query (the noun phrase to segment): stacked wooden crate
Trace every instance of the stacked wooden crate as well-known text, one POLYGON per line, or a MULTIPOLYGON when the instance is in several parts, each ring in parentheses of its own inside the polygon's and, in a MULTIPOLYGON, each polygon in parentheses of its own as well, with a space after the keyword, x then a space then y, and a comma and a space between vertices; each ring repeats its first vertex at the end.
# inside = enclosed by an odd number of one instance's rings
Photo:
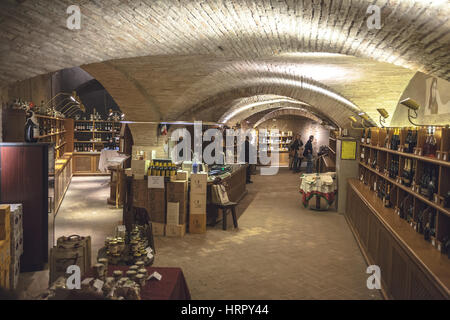
POLYGON ((0 205, 0 288, 10 289, 10 262, 11 258, 10 251, 10 205, 0 205))
POLYGON ((18 285, 19 278, 20 272, 20 258, 23 253, 23 209, 22 204, 10 204, 10 254, 11 258, 10 263, 10 270, 9 275, 10 279, 10 289, 16 289, 18 285))

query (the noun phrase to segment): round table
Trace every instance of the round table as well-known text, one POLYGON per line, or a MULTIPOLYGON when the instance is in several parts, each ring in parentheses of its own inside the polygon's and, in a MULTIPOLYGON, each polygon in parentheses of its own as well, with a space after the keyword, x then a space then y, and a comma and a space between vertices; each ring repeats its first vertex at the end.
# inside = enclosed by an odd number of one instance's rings
POLYGON ((333 203, 335 199, 337 193, 336 172, 327 172, 329 173, 315 174, 303 174, 300 178, 300 189, 299 191, 302 196, 302 202, 305 208, 309 208, 315 210, 322 210, 320 211, 328 210, 333 203))

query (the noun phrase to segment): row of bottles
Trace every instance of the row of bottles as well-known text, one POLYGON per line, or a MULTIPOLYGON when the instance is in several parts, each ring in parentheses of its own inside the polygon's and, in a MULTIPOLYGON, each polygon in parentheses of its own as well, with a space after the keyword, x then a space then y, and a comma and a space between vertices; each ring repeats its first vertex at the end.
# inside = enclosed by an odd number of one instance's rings
POLYGON ((74 151, 77 152, 95 152, 93 144, 83 143, 75 143, 74 146, 74 151))
POLYGON ((426 197, 430 200, 433 200, 434 195, 437 191, 437 173, 438 173, 437 169, 438 168, 433 165, 426 164, 424 168, 422 176, 420 177, 418 181, 420 194, 421 194, 426 197))
POLYGON ((415 162, 411 159, 407 158, 404 160, 405 164, 403 170, 402 177, 401 181, 404 186, 410 187, 412 184, 415 172, 415 162))
POLYGON ((437 146, 437 142, 435 136, 435 127, 428 127, 427 130, 427 135, 424 146, 423 147, 423 155, 426 156, 430 157, 434 157, 436 156, 437 146))
POLYGON ((177 171, 177 167, 174 163, 168 162, 162 162, 156 161, 151 163, 148 169, 148 176, 161 176, 168 177, 175 176, 177 171))
POLYGON ((408 131, 407 136, 406 136, 404 145, 403 152, 409 153, 413 153, 414 151, 414 149, 417 145, 417 130, 408 129, 408 131))
POLYGON ((75 124, 75 131, 106 131, 115 132, 119 130, 119 127, 114 126, 114 124, 105 122, 106 123, 94 123, 96 124, 89 122, 79 122, 75 124))
POLYGON ((59 123, 54 120, 47 119, 43 119, 41 118, 39 122, 39 131, 41 136, 53 134, 65 131, 65 129, 64 122, 59 122, 59 123))
POLYGON ((389 175, 389 177, 394 179, 397 178, 399 171, 399 162, 398 158, 394 158, 393 160, 392 158, 388 169, 389 175))

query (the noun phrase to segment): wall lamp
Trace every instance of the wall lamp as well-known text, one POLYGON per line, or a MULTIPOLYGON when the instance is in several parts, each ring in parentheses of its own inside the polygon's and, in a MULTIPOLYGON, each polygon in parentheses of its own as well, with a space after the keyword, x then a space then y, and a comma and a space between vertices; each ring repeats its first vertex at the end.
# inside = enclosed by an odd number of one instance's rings
MULTIPOLYGON (((400 104, 408 108, 408 118, 409 122, 415 126, 426 127, 431 125, 418 124, 414 123, 411 119, 417 119, 418 116, 417 111, 420 107, 419 103, 418 103, 414 100, 410 98, 403 99, 405 100, 400 101, 400 104)), ((444 127, 448 125, 446 125, 432 124, 432 126, 437 126, 444 127)))
POLYGON ((356 129, 363 129, 367 127, 363 124, 364 118, 362 122, 358 122, 358 121, 355 116, 351 116, 348 118, 350 121, 351 128, 356 129), (362 127, 356 127, 353 125, 358 123, 362 125, 362 127))
POLYGON ((380 115, 380 119, 379 117, 381 127, 384 128, 385 126, 385 120, 389 117, 389 113, 385 110, 387 109, 382 108, 378 108, 377 111, 378 111, 380 115))

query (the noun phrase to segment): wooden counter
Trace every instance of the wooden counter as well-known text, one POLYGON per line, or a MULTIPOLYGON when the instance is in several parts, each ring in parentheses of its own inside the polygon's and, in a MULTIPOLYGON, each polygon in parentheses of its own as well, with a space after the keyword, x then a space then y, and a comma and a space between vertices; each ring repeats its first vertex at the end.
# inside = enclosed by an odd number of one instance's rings
POLYGON ((111 174, 109 173, 102 173, 99 169, 100 152, 75 152, 73 156, 73 176, 106 176, 111 174))
POLYGON ((394 209, 384 207, 380 198, 363 183, 356 179, 350 179, 347 197, 347 210, 345 214, 348 223, 353 232, 368 263, 378 265, 381 270, 381 281, 384 294, 386 298, 401 299, 450 299, 450 260, 446 255, 442 254, 429 242, 425 241, 423 235, 416 232, 407 222, 394 213, 394 209))
POLYGON ((61 204, 65 194, 70 184, 73 175, 72 172, 72 162, 73 160, 72 153, 66 153, 62 158, 57 160, 55 164, 55 177, 54 182, 55 180, 54 203, 54 211, 56 215, 61 204))

